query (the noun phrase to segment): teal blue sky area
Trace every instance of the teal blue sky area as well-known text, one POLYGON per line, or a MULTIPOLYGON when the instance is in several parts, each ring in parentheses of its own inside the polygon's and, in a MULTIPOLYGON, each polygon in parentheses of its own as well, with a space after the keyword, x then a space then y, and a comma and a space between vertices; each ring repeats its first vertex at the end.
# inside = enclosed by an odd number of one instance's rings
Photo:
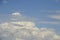
POLYGON ((59 18, 59 20, 57 19, 50 18, 47 16, 52 15, 60 15, 60 0, 0 0, 0 22, 4 21, 10 18, 7 16, 13 12, 17 11, 22 13, 24 15, 33 17, 38 19, 40 20, 36 20, 37 26, 39 27, 43 27, 54 28, 58 30, 60 29, 60 24, 59 26, 60 20, 59 18), (52 24, 48 23, 44 24, 39 23, 42 22, 43 21, 48 22, 46 21, 51 22, 58 22, 58 24, 52 24), (41 19, 42 19, 42 20, 41 21, 41 19))

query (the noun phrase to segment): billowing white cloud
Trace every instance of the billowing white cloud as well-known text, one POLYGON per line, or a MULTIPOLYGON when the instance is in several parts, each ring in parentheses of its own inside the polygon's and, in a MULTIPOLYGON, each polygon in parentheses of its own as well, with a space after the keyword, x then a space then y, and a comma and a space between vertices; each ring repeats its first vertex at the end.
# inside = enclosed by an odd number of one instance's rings
MULTIPOLYGON (((36 24, 34 22, 30 21, 19 21, 15 20, 17 21, 13 21, 5 22, 0 24, 0 39, 3 40, 60 40, 60 36, 52 29, 48 28, 40 28, 36 27, 36 24)), ((19 16, 18 14, 17 16, 19 16)))

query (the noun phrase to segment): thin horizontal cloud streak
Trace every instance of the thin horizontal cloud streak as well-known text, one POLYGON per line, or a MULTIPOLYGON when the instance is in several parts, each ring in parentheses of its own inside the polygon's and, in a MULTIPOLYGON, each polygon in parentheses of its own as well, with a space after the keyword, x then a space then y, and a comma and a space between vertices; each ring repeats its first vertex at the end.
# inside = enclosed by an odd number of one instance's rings
POLYGON ((4 3, 8 3, 8 0, 3 0, 2 2, 4 3))
POLYGON ((56 2, 59 2, 60 0, 56 0, 56 2))
POLYGON ((56 25, 54 24, 59 25, 59 22, 54 21, 56 22, 50 21, 42 21, 37 23, 44 24, 51 24, 54 25, 52 24, 56 25))
POLYGON ((55 19, 60 20, 60 15, 51 15, 48 17, 55 19))
POLYGON ((40 12, 45 13, 60 13, 60 10, 40 10, 40 12))

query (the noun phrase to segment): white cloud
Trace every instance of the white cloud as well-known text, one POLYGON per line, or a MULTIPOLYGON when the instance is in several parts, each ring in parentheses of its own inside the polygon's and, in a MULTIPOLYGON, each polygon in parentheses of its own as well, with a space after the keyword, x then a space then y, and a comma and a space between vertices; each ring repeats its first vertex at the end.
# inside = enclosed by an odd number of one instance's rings
POLYGON ((28 22, 24 21, 25 22, 22 21, 20 22, 11 22, 12 24, 19 25, 23 27, 24 26, 28 28, 31 28, 35 26, 36 25, 32 22, 28 22))
POLYGON ((12 13, 13 16, 23 16, 18 12, 14 12, 16 13, 12 13))
POLYGON ((47 16, 54 19, 60 20, 60 15, 49 15, 51 16, 47 16))
MULTIPOLYGON (((54 30, 48 28, 37 28, 37 27, 31 27, 31 24, 30 27, 28 26, 28 30, 25 25, 23 25, 23 28, 21 28, 21 26, 18 26, 19 27, 16 26, 11 24, 11 23, 8 23, 8 25, 5 25, 6 23, 3 23, 3 25, 2 24, 0 24, 0 29, 2 29, 2 31, 0 33, 3 33, 1 35, 2 36, 2 39, 4 37, 5 39, 4 40, 9 39, 11 36, 13 36, 13 38, 10 38, 14 40, 46 40, 47 39, 47 40, 60 40, 60 36, 55 33, 54 30), (7 28, 4 27, 6 26, 7 28), (15 27, 17 27, 17 29, 15 27), (8 26, 8 25, 10 25, 8 26), (8 28, 8 27, 10 27, 8 28), (31 28, 30 27, 31 27, 31 28), (7 35, 8 34, 8 35, 7 35)), ((33 22, 32 22, 33 23, 33 22)), ((20 25, 20 24, 19 24, 20 25)), ((33 24, 32 25, 33 25, 33 24)))
MULTIPOLYGON (((33 22, 29 21, 19 21, 15 20, 17 21, 11 21, 3 23, 0 24, 0 31, 1 29, 0 34, 0 39, 3 40, 60 40, 60 36, 53 30, 49 28, 39 28, 35 26, 37 25, 33 22)), ((13 16, 14 16, 14 15, 13 14, 13 16)))

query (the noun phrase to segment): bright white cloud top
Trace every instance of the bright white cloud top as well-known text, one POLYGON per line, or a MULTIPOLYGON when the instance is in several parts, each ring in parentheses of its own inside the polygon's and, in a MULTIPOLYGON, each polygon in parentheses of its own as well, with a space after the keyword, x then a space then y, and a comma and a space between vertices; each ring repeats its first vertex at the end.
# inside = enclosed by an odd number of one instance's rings
POLYGON ((16 12, 11 14, 14 16, 20 16, 22 15, 18 12, 16 12))
MULTIPOLYGON (((16 21, 18 20, 14 21, 6 22, 0 24, 0 39, 3 40, 60 40, 60 36, 52 29, 48 28, 39 28, 35 26, 37 25, 33 22, 29 21, 16 21)), ((19 13, 13 13, 12 15, 16 17, 16 15, 19 16, 21 14, 19 13)))

